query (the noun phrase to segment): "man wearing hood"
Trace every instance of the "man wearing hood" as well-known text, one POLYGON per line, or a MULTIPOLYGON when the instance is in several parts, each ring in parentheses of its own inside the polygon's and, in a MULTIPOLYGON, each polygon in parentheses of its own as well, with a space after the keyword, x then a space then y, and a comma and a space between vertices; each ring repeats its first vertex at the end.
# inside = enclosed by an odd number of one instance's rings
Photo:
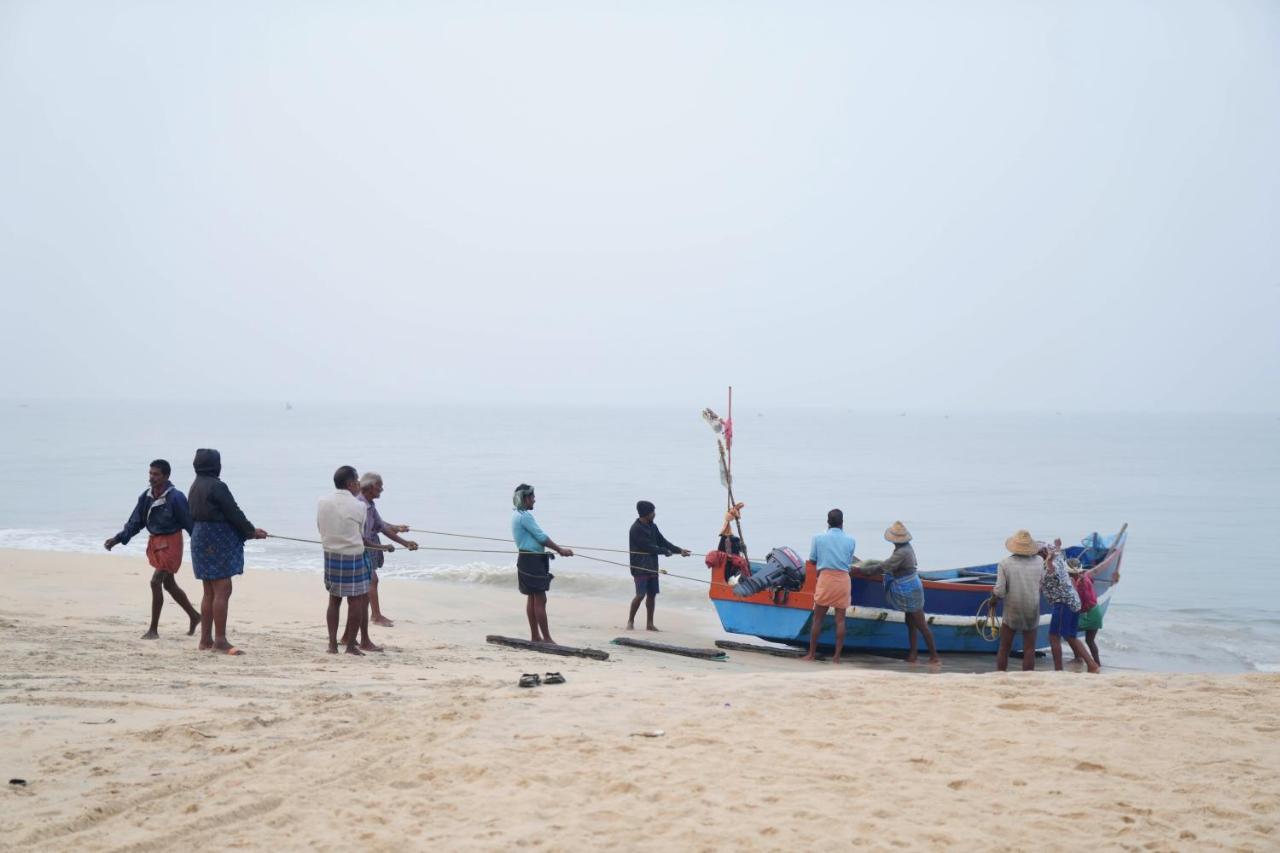
POLYGON ((149 563, 155 570, 151 579, 152 605, 150 627, 141 639, 158 639, 158 624, 166 590, 190 618, 188 635, 193 635, 200 622, 200 615, 191 604, 185 592, 177 585, 175 576, 181 565, 183 550, 183 529, 190 533, 193 525, 186 497, 170 481, 171 466, 165 459, 156 459, 150 463, 147 489, 139 496, 132 514, 121 531, 103 543, 108 552, 115 546, 126 544, 145 527, 149 534, 146 552, 149 563))
POLYGON ((247 539, 265 539, 268 534, 251 523, 239 507, 227 485, 220 480, 221 462, 217 449, 197 449, 193 464, 197 476, 189 491, 189 501, 193 526, 191 541, 193 570, 204 587, 201 609, 201 638, 197 648, 235 655, 244 653, 228 642, 226 632, 229 601, 232 591, 232 577, 243 573, 244 559, 243 544, 247 539))

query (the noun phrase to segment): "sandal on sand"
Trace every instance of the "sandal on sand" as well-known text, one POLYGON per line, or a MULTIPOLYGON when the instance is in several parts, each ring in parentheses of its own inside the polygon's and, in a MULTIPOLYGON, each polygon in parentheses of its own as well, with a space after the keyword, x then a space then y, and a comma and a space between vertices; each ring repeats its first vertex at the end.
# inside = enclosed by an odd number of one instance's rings
POLYGON ((566 679, 558 672, 547 672, 542 680, 542 684, 560 684, 565 683, 566 679))
POLYGON ((523 688, 529 688, 539 686, 541 679, 537 674, 522 674, 517 685, 523 688))

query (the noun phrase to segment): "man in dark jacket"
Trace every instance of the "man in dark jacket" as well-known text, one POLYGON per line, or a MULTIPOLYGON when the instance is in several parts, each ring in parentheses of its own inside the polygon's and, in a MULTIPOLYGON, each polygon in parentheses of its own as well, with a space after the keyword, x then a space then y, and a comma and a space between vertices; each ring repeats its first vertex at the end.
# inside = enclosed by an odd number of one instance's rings
POLYGON ((656 596, 659 592, 659 580, 658 555, 669 556, 677 553, 685 557, 691 555, 689 551, 673 544, 666 540, 654 522, 656 511, 654 504, 644 499, 637 503, 637 519, 630 528, 629 543, 631 571, 636 593, 630 605, 627 629, 633 631, 635 617, 642 601, 646 604, 647 630, 657 632, 654 622, 656 596))
POLYGON ((158 623, 166 591, 187 614, 190 620, 188 635, 193 635, 200 622, 200 615, 191 604, 185 592, 177 585, 175 576, 181 564, 183 552, 183 530, 190 534, 193 524, 186 497, 170 483, 171 466, 166 460, 158 459, 150 463, 148 479, 149 487, 139 496, 132 514, 121 531, 103 543, 108 552, 115 546, 126 544, 145 527, 149 534, 146 552, 149 563, 155 570, 150 582, 152 594, 151 623, 142 639, 158 639, 158 623))
POLYGON ((227 485, 219 479, 221 468, 220 453, 215 449, 202 449, 196 451, 193 464, 197 476, 189 491, 193 527, 191 539, 193 569, 197 578, 203 582, 204 588, 201 610, 201 638, 197 648, 232 655, 243 654, 227 640, 226 629, 229 601, 232 591, 232 577, 243 573, 244 561, 243 544, 247 539, 265 539, 268 534, 251 523, 239 507, 227 485))

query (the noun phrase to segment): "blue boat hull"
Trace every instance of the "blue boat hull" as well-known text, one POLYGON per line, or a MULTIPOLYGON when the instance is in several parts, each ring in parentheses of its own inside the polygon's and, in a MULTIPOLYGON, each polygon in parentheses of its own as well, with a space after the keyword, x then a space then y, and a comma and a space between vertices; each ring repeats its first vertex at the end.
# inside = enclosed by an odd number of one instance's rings
MULTIPOLYGON (((919 572, 925 587, 925 614, 939 652, 995 653, 999 642, 982 637, 977 619, 978 610, 990 596, 996 568, 994 564, 957 569, 919 572)), ((726 591, 729 584, 713 585, 711 596, 724 631, 794 646, 807 647, 811 630, 813 578, 808 578, 803 589, 791 594, 787 600, 776 602, 766 592, 739 599, 726 591)), ((888 606, 880 579, 854 577, 852 587, 852 608, 845 613, 846 648, 879 651, 906 651, 907 631, 902 614, 888 606)), ((1112 583, 1118 571, 1124 543, 1123 533, 1115 547, 1100 560, 1094 583, 1104 615, 1109 603, 1112 583)), ((1049 641, 1050 606, 1042 599, 1040 624, 1036 636, 1036 648, 1047 648, 1049 641)), ((830 649, 835 647, 835 617, 828 611, 819 635, 819 646, 830 649)), ((1085 549, 1073 547, 1066 550, 1067 556, 1080 556, 1085 549)), ((1021 654, 1021 634, 1016 634, 1013 651, 1021 654)))

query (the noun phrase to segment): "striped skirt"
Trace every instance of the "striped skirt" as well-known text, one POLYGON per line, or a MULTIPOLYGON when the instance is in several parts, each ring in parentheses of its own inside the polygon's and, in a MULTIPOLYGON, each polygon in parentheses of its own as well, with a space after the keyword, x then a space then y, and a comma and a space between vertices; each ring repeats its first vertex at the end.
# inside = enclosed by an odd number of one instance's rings
POLYGON ((331 596, 340 597, 353 597, 367 594, 370 587, 371 572, 369 561, 364 553, 356 555, 342 555, 325 551, 324 556, 324 586, 331 596))

